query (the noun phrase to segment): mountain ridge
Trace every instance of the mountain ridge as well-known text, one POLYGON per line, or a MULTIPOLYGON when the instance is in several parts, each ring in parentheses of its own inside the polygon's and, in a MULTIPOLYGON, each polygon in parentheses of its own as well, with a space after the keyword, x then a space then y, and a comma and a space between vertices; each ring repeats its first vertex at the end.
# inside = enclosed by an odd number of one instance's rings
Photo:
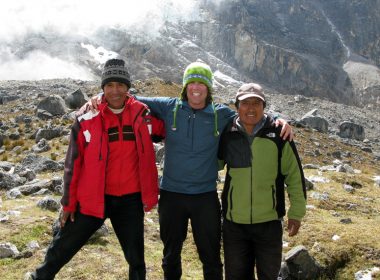
MULTIPOLYGON (((198 3, 199 15, 194 18, 182 18, 173 20, 168 16, 161 26, 154 26, 155 20, 141 27, 142 31, 136 27, 125 28, 104 26, 96 30, 91 34, 59 33, 53 28, 46 28, 42 31, 31 32, 22 37, 5 43, 5 47, 9 48, 13 57, 24 59, 40 52, 52 58, 57 58, 87 70, 89 79, 98 79, 102 64, 108 56, 118 55, 126 59, 133 79, 145 79, 155 77, 180 83, 183 69, 191 62, 200 59, 211 65, 213 71, 229 77, 238 83, 255 81, 284 94, 322 97, 335 102, 362 107, 369 106, 380 107, 380 15, 380 4, 376 1, 364 0, 316 1, 308 0, 286 1, 273 0, 263 1, 209 1, 203 0, 198 3)), ((215 78, 221 88, 230 86, 228 81, 215 78)))

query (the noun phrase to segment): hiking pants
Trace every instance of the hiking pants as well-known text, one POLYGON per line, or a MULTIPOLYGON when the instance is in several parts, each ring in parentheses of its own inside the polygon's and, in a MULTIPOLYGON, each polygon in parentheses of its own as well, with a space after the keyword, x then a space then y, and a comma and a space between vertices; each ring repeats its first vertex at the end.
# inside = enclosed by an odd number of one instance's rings
POLYGON ((217 191, 193 195, 175 193, 161 190, 159 202, 159 210, 160 236, 164 246, 162 265, 165 280, 176 280, 180 279, 182 274, 181 261, 181 251, 187 235, 188 225, 188 221, 190 220, 194 239, 203 268, 203 275, 205 280, 221 280, 223 275, 220 255, 221 223, 221 211, 217 191))
MULTIPOLYGON (((144 256, 144 227, 143 223, 144 215, 140 192, 129 195, 125 195, 120 197, 110 196, 105 196, 105 218, 109 217, 126 259, 129 265, 129 280, 138 280, 145 279, 146 271, 144 256)), ((102 219, 82 214, 78 210, 75 215, 75 221, 71 222, 69 218, 64 226, 54 237, 47 251, 44 262, 36 270, 32 275, 32 279, 44 280, 53 279, 58 272, 82 247, 88 240, 102 225, 105 219, 102 219)))
POLYGON ((281 266, 282 250, 282 222, 278 220, 263 223, 253 224, 237 224, 224 219, 223 224, 223 238, 225 270, 226 280, 250 280, 255 279, 254 274, 254 270, 255 264, 257 275, 259 280, 277 280, 281 266))

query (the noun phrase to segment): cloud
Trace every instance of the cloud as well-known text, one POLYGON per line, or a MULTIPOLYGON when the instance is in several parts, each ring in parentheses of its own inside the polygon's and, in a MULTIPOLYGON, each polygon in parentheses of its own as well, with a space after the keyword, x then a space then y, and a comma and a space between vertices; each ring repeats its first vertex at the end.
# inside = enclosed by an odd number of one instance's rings
POLYGON ((39 32, 48 29, 63 33, 69 33, 83 35, 88 35, 94 33, 100 26, 108 26, 122 28, 142 28, 155 30, 161 26, 164 21, 188 20, 196 18, 198 13, 197 9, 198 1, 192 0, 185 1, 175 0, 140 0, 136 1, 114 0, 101 1, 97 0, 28 0, 13 0, 3 2, 1 6, 2 14, 0 21, 0 37, 7 42, 30 32, 39 32))
MULTIPOLYGON (((59 78, 71 78, 83 80, 93 80, 95 77, 84 67, 77 65, 74 63, 61 60, 61 59, 52 57, 40 51, 35 51, 30 53, 22 60, 13 57, 11 53, 8 54, 8 58, 6 62, 2 63, 0 70, 0 80, 33 80, 59 78)), ((3 51, 2 55, 4 55, 3 51)))
MULTIPOLYGON (((57 37, 64 38, 67 34, 72 38, 78 35, 83 38, 88 38, 93 42, 98 42, 94 38, 99 35, 98 30, 105 27, 125 30, 134 40, 150 40, 159 34, 159 30, 165 22, 181 22, 198 20, 200 16, 200 8, 203 2, 217 2, 221 0, 140 0, 136 1, 116 0, 101 1, 97 0, 13 0, 1 2, 0 30, 0 79, 41 79, 71 77, 81 79, 93 79, 92 75, 85 67, 51 56, 42 50, 32 49, 36 47, 29 44, 28 38, 33 38, 34 34, 38 34, 38 38, 51 38, 51 34, 62 35, 57 37), (20 54, 19 49, 26 50, 20 54)), ((82 45, 96 61, 102 63, 109 53, 100 46, 82 45)), ((62 45, 62 54, 66 46, 62 45)), ((107 36, 101 40, 107 40, 107 36)), ((75 58, 70 60, 76 62, 75 58)))

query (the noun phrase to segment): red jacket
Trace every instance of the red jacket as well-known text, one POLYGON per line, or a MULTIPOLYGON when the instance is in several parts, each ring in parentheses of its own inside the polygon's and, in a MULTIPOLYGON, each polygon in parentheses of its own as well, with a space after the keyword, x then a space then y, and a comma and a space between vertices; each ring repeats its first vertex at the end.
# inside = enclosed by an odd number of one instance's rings
MULTIPOLYGON (((64 193, 61 202, 65 211, 73 212, 77 210, 78 206, 81 213, 101 218, 104 218, 104 201, 106 181, 106 174, 109 152, 110 139, 112 141, 112 131, 109 130, 110 115, 106 104, 100 104, 98 113, 89 112, 77 118, 75 123, 72 128, 70 143, 67 153, 65 162, 64 179, 64 193)), ((148 110, 147 106, 132 97, 126 100, 126 104, 122 116, 122 123, 130 121, 131 131, 128 132, 127 138, 133 138, 137 152, 137 157, 134 162, 130 162, 127 164, 137 166, 137 178, 127 178, 130 180, 136 180, 133 188, 130 192, 136 192, 136 185, 141 192, 144 209, 148 211, 157 204, 158 198, 158 179, 157 170, 155 162, 155 154, 149 130, 154 134, 163 136, 164 132, 163 122, 151 117, 148 110)), ((126 172, 120 171, 121 176, 132 176, 126 172)), ((122 152, 119 160, 129 160, 124 158, 122 152)), ((125 137, 122 133, 119 137, 125 137)))

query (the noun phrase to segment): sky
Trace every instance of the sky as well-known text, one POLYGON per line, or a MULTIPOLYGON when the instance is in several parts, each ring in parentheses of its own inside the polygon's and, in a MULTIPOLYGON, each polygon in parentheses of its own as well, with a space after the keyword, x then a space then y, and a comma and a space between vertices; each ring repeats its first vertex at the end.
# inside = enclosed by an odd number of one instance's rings
MULTIPOLYGON (((49 55, 38 50, 31 52, 21 59, 16 54, 17 42, 22 42, 22 37, 31 32, 43 32, 47 31, 65 34, 91 36, 99 27, 106 26, 111 27, 140 29, 153 35, 157 33, 158 29, 165 20, 174 21, 179 19, 184 20, 191 20, 199 17, 199 0, 140 0, 134 1, 120 0, 12 0, 10 1, 2 1, 0 23, 0 80, 41 79, 69 77, 88 80, 93 78, 85 68, 49 55), (59 67, 59 71, 49 71, 53 64, 59 67)), ((82 45, 90 52, 92 47, 82 45)), ((222 0, 207 0, 217 2, 222 0)))
POLYGON ((2 14, 0 21, 0 38, 10 40, 31 31, 38 31, 44 28, 55 28, 62 32, 66 32, 82 34, 89 34, 101 25, 125 27, 145 22, 156 23, 164 19, 189 18, 193 18, 197 16, 196 8, 198 1, 194 0, 183 1, 177 0, 140 0, 136 1, 118 0, 12 0, 10 1, 4 1, 1 6, 2 14))

